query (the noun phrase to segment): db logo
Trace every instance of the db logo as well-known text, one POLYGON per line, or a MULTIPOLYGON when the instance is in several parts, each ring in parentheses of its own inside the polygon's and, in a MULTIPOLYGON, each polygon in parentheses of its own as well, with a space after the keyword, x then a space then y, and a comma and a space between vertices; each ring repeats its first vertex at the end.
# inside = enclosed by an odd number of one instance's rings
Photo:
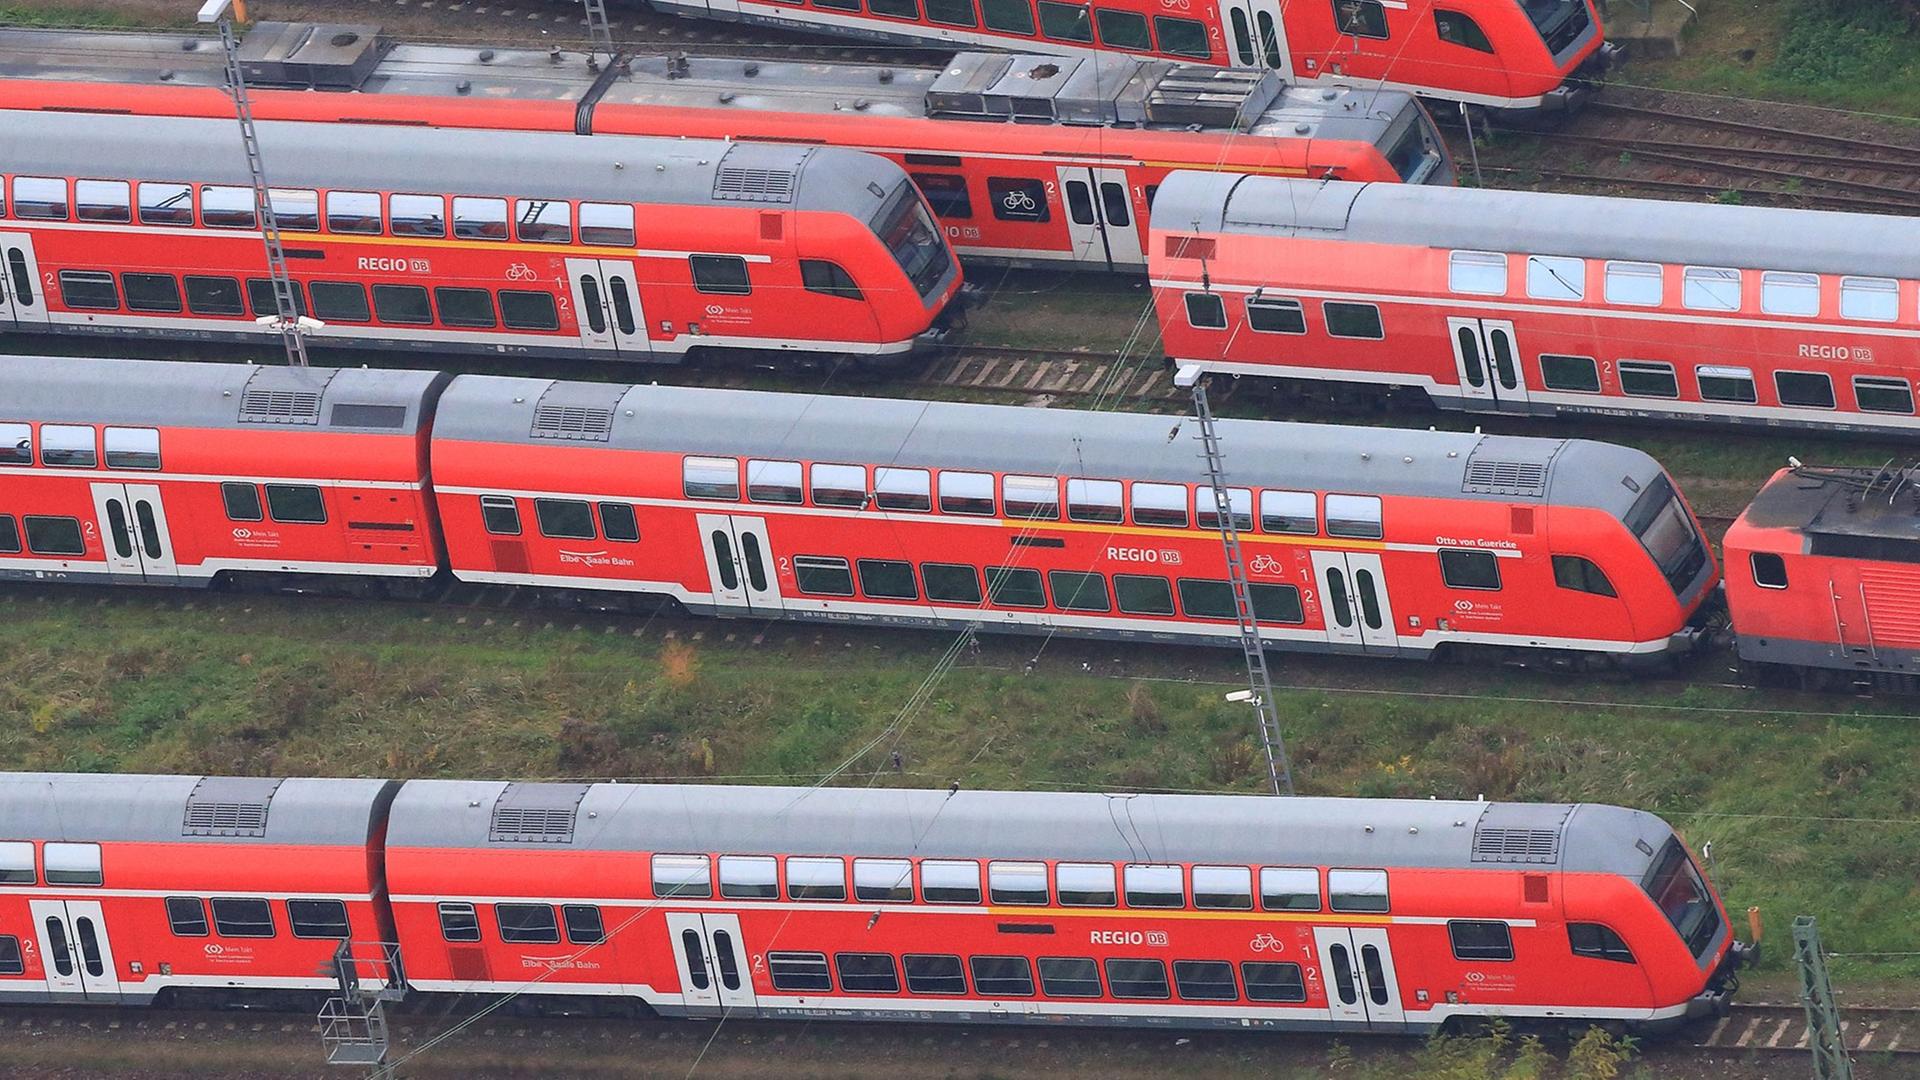
POLYGON ((254 535, 251 529, 243 527, 237 527, 231 530, 233 538, 242 540, 249 539, 254 535))
POLYGON ((1454 601, 1454 609, 1459 612, 1465 612, 1473 610, 1474 605, 1472 601, 1464 599, 1454 601))
POLYGON ((717 316, 723 314, 725 310, 724 306, 719 304, 710 304, 705 307, 705 313, 709 316, 717 316))
POLYGON ((1164 947, 1168 945, 1168 938, 1166 933, 1162 931, 1148 931, 1145 935, 1145 944, 1149 946, 1164 947))
POLYGON ((1470 971, 1464 974, 1464 978, 1467 982, 1477 984, 1484 983, 1486 979, 1486 975, 1478 971, 1470 971))
POLYGON ((204 953, 208 956, 221 956, 225 951, 224 946, 218 943, 208 943, 203 948, 204 953))

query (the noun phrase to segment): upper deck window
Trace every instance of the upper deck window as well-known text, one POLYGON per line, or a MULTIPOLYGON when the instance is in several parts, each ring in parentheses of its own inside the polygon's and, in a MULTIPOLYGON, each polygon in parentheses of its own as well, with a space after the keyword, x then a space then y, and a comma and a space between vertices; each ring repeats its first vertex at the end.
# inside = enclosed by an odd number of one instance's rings
POLYGON ((75 182, 76 218, 81 221, 112 223, 128 223, 131 219, 131 186, 127 181, 83 180, 75 182))
POLYGON ((344 191, 330 191, 325 196, 327 229, 333 233, 346 234, 379 235, 382 231, 380 194, 372 192, 344 191))
POLYGON ((920 16, 917 0, 869 0, 869 9, 874 15, 912 20, 918 20, 920 16))
POLYGON ((1389 910, 1388 875, 1385 870, 1346 870, 1334 869, 1327 872, 1330 908, 1335 911, 1356 912, 1385 912, 1389 910))
POLYGON ((1625 305, 1654 306, 1660 304, 1662 297, 1662 266, 1653 263, 1609 262, 1605 268, 1605 298, 1608 303, 1625 305))
POLYGON ((1762 274, 1761 310, 1767 314, 1807 316, 1818 316, 1820 306, 1818 276, 1814 274, 1769 271, 1762 274))
POLYGON ((459 239, 508 240, 507 211, 507 200, 498 198, 454 197, 453 202, 454 235, 459 239))
POLYGON ((1112 49, 1146 51, 1153 47, 1146 17, 1140 13, 1102 8, 1095 12, 1101 43, 1112 49))
POLYGON ((1568 257, 1535 255, 1527 257, 1527 292, 1529 297, 1538 299, 1579 301, 1585 298, 1585 264, 1583 259, 1568 257))
POLYGON ((1029 0, 980 0, 985 23, 988 29, 1031 37, 1035 28, 1033 10, 1029 0))
POLYGON ((209 185, 201 188, 201 215, 203 225, 214 228, 228 228, 251 229, 257 227, 255 199, 253 190, 245 188, 209 185))
POLYGON ((1092 42, 1093 36, 1089 15, 1089 9, 1085 6, 1059 3, 1054 0, 1039 0, 1038 6, 1042 31, 1045 36, 1056 40, 1076 42, 1092 42))
POLYGON ((1682 302, 1685 307, 1698 310, 1737 311, 1741 308, 1741 286, 1740 271, 1728 268, 1686 267, 1683 272, 1682 302))
POLYGON ((143 182, 138 185, 139 217, 143 225, 178 226, 192 226, 194 222, 192 187, 188 184, 143 182))
POLYGON ((1842 318, 1876 321, 1891 321, 1897 318, 1899 302, 1899 282, 1890 279, 1843 277, 1840 284, 1840 305, 1842 318))
POLYGON ((440 238, 446 236, 446 205, 444 197, 436 195, 396 194, 389 199, 389 212, 392 232, 394 236, 440 238))
POLYGON ((41 220, 67 220, 69 216, 67 182, 60 178, 18 176, 13 179, 14 215, 19 218, 41 220))
POLYGON ((631 247, 636 243, 634 207, 630 204, 610 204, 583 202, 580 206, 580 241, 584 244, 623 247, 631 247))
MULTIPOLYGON (((1209 59, 1211 54, 1205 25, 1197 20, 1160 15, 1154 17, 1155 30, 1162 52, 1173 55, 1198 59, 1209 59)), ((1262 19, 1271 19, 1266 15, 1262 14, 1262 19)))
POLYGON ((33 458, 33 443, 31 426, 24 423, 0 423, 0 465, 31 465, 33 458))
POLYGON ((317 232, 319 228, 319 197, 317 191, 302 189, 269 189, 269 204, 279 228, 289 231, 317 232))
POLYGON ((0 841, 0 885, 36 884, 37 879, 34 846, 30 841, 0 841))
POLYGON ((519 240, 527 242, 567 244, 573 241, 571 204, 564 199, 554 200, 518 200, 516 204, 516 234, 519 240))
POLYGON ((44 865, 46 883, 50 885, 101 885, 103 880, 101 845, 97 843, 80 843, 48 842, 43 847, 42 857, 44 865))
POLYGON ((978 22, 973 0, 926 0, 926 11, 928 20, 938 24, 971 28, 976 26, 978 22))
POLYGON ((1507 256, 1499 253, 1471 251, 1453 251, 1449 257, 1449 289, 1457 293, 1492 295, 1504 295, 1507 290, 1507 256))

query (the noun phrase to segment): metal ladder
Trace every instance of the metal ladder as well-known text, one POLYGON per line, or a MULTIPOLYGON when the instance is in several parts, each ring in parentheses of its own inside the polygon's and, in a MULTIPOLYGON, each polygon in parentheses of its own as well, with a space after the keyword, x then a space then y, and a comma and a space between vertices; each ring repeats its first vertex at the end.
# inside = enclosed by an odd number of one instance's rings
POLYGON ((599 52, 606 52, 610 64, 614 59, 614 45, 604 0, 583 0, 589 35, 593 47, 588 58, 590 69, 597 70, 595 58, 599 52))
POLYGON ((220 23, 228 89, 235 104, 252 181, 258 221, 261 225, 277 312, 277 329, 282 337, 289 365, 306 367, 308 362, 294 289, 289 273, 276 216, 273 209, 255 126, 230 20, 222 19, 220 23))
POLYGON ((1273 696, 1269 672, 1238 537, 1238 527, 1231 507, 1222 452, 1202 373, 1196 365, 1183 365, 1175 377, 1176 385, 1191 388, 1195 414, 1200 430, 1199 438, 1210 481, 1232 589, 1240 639, 1248 673, 1249 701, 1254 707, 1273 794, 1294 795, 1294 787, 1273 696))

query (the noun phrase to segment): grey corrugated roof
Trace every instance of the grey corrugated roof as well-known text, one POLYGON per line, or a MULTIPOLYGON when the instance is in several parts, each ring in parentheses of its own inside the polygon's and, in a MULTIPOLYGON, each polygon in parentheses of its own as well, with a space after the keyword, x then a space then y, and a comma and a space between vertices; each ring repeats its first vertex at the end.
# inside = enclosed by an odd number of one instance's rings
MULTIPOLYGON (((785 458, 1204 483, 1191 421, 1171 416, 635 385, 618 400, 610 440, 580 445, 667 452, 785 458)), ((1540 460, 1553 456, 1551 499, 1624 512, 1632 497, 1618 479, 1630 474, 1643 484, 1660 472, 1658 464, 1639 451, 1601 443, 1401 429, 1226 420, 1218 425, 1232 484, 1516 501, 1510 496, 1461 493, 1469 455, 1540 460)), ((434 438, 553 445, 529 436, 535 407, 552 384, 549 380, 460 375, 442 396, 434 438)))
MULTIPOLYGON (((712 205, 715 180, 723 157, 729 167, 785 167, 799 151, 790 146, 699 140, 425 128, 391 125, 260 122, 257 131, 273 186, 395 190, 453 194, 563 198, 687 205, 712 205)), ((251 184, 238 133, 230 121, 69 113, 12 112, 0 128, 0 157, 14 173, 251 184)), ((906 177, 892 162, 859 151, 808 147, 792 205, 796 209, 842 211, 868 221, 906 177), (870 181, 883 191, 877 197, 866 187, 870 181)))
MULTIPOLYGON (((1480 802, 1213 795, 1123 794, 902 789, 620 784, 592 784, 579 806, 570 850, 617 850, 1126 861, 1164 861, 1426 867, 1470 867, 1475 824, 1492 804, 1480 802)), ((487 848, 491 813, 503 781, 408 781, 393 803, 388 848, 487 848)), ((1558 806, 1569 818, 1559 868, 1639 874, 1647 865, 1634 840, 1672 834, 1653 814, 1602 805, 1558 806)))
POLYGON ((306 388, 321 393, 317 423, 300 426, 305 430, 376 430, 395 433, 415 433, 449 376, 439 372, 353 368, 265 368, 252 365, 151 361, 15 354, 0 356, 0 419, 28 419, 33 421, 255 429, 263 425, 240 423, 239 412, 249 381, 261 376, 276 388, 306 388), (335 404, 403 406, 407 411, 400 427, 361 428, 333 421, 335 404))
POLYGON ((1453 249, 1487 250, 1728 267, 1920 278, 1920 218, 1538 192, 1248 177, 1181 171, 1171 174, 1156 194, 1152 224, 1161 229, 1301 236, 1453 249))
POLYGON ((398 785, 394 781, 371 779, 286 779, 273 794, 264 837, 190 836, 182 834, 188 797, 201 777, 130 774, 0 773, 0 839, 28 839, 91 842, 129 841, 246 844, 365 845, 385 815, 385 807, 398 785))

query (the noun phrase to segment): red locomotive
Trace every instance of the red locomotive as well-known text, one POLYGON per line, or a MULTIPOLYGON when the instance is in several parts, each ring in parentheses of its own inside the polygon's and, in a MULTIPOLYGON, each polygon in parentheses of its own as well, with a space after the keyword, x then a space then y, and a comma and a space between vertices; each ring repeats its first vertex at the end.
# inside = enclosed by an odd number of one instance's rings
POLYGON ((1488 1016, 1577 1029, 1598 1021, 1657 1031, 1724 1010, 1743 956, 1719 898, 1673 830, 1655 815, 1614 806, 1324 798, 536 783, 4 774, 0 789, 0 1000, 171 1004, 315 988, 337 948, 352 953, 364 978, 419 992, 516 993, 537 1009, 645 1009, 660 1015, 1118 1025, 1417 1034, 1488 1016))
MULTIPOLYGON (((140 361, 10 357, 0 366, 0 435, 15 448, 0 462, 0 484, 22 493, 1 507, 0 576, 168 580, 133 576, 111 561, 99 538, 119 536, 109 509, 93 512, 93 495, 108 482, 141 481, 158 521, 194 507, 193 547, 176 542, 163 553, 178 584, 216 584, 243 570, 306 577, 425 574, 433 528, 445 546, 440 566, 461 580, 564 589, 572 598, 603 607, 670 597, 693 612, 1236 645, 1237 629, 1209 487, 1197 483, 1191 449, 1166 417, 426 373, 305 372, 140 361), (403 430, 369 431, 368 391, 382 389, 396 419, 431 416, 427 516, 410 503, 370 533, 347 501, 364 483, 341 463, 401 452, 403 430), (271 482, 297 476, 332 491, 325 520, 287 522, 273 506, 271 482), (152 464, 131 466, 92 455, 96 441, 137 420, 150 438, 152 464), (216 511, 221 484, 257 480, 268 484, 267 523, 216 511), (249 415, 252 385, 327 387, 274 417, 249 415), (182 473, 174 445, 233 448, 226 463, 195 457, 182 473)), ((1658 660, 1699 642, 1697 618, 1719 572, 1693 517, 1659 464, 1638 451, 1590 442, 1229 420, 1221 429, 1238 485, 1230 490, 1262 629, 1272 648, 1427 658, 1438 654, 1519 653, 1582 662, 1658 660)))
MULTIPOLYGON (((1454 172, 1433 122, 1416 99, 1394 91, 1285 88, 1279 76, 1116 56, 1076 58, 963 54, 942 68, 805 63, 674 56, 628 57, 600 69, 576 53, 402 45, 383 53, 377 30, 359 27, 350 48, 335 47, 327 28, 262 23, 249 36, 251 102, 259 118, 330 123, 378 123, 821 144, 877 153, 899 163, 923 189, 957 253, 970 260, 1144 271, 1148 208, 1156 186, 1174 168, 1226 169, 1258 174, 1449 184, 1454 172), (355 92, 311 94, 314 84, 355 92)), ((182 35, 18 30, 0 34, 0 107, 226 118, 232 114, 219 47, 182 35)))
MULTIPOLYGON (((318 344, 672 362, 700 349, 898 358, 935 330, 960 286, 960 270, 914 184, 890 161, 840 148, 302 123, 262 123, 277 217, 301 309, 325 325, 309 334, 318 344)), ((258 319, 276 316, 271 284, 264 274, 252 186, 230 122, 25 111, 0 114, 0 158, 8 171, 0 242, 8 279, 0 291, 0 327, 30 332, 259 341, 258 319)))
POLYGON ((1543 415, 1569 413, 1887 433, 1916 431, 1914 379, 1920 372, 1920 262, 1904 254, 1920 248, 1920 224, 1885 216, 1524 192, 1326 183, 1181 172, 1162 185, 1154 211, 1150 265, 1167 352, 1209 370, 1414 392, 1444 408, 1543 415))

